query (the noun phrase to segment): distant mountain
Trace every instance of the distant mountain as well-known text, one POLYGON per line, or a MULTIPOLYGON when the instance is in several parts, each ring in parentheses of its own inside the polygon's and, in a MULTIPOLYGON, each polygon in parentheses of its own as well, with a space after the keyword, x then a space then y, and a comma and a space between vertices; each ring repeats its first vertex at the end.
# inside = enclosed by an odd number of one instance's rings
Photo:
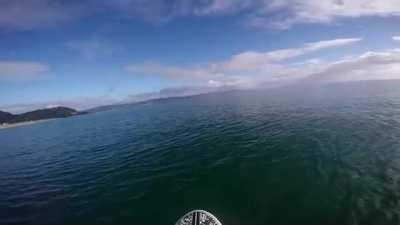
POLYGON ((175 100, 182 99, 192 98, 197 96, 208 95, 212 94, 223 93, 233 91, 237 91, 235 90, 229 90, 227 91, 214 92, 206 93, 202 93, 193 95, 183 96, 162 97, 149 99, 145 100, 133 101, 133 102, 117 104, 100 106, 88 109, 83 112, 88 113, 93 113, 97 112, 106 111, 118 108, 126 107, 128 106, 144 104, 153 103, 166 102, 175 100))
POLYGON ((56 108, 43 109, 37 110, 16 115, 6 112, 4 112, 0 111, 0 124, 6 123, 9 124, 23 122, 41 120, 47 119, 58 118, 68 117, 80 114, 82 114, 82 113, 70 108, 64 107, 54 107, 56 108))
MULTIPOLYGON (((119 108, 121 108, 129 106, 143 104, 155 102, 167 101, 175 99, 185 98, 187 97, 171 97, 167 98, 158 98, 145 100, 133 102, 117 104, 100 106, 88 109, 83 112, 89 113, 93 113, 111 110, 119 108)), ((192 97, 191 95, 190 97, 192 97)))
POLYGON ((0 123, 4 123, 6 121, 11 121, 14 117, 14 115, 10 113, 6 112, 0 111, 0 123))
POLYGON ((124 107, 132 104, 136 104, 134 103, 130 103, 126 104, 120 104, 110 105, 100 106, 93 108, 85 110, 84 112, 89 113, 93 113, 98 112, 111 110, 117 108, 124 107))

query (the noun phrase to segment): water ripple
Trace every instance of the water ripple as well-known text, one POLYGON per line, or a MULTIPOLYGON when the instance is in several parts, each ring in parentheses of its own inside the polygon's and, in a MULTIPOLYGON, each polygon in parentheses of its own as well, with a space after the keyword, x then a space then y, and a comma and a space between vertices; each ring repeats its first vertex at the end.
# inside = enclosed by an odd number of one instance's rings
POLYGON ((184 212, 193 208, 204 208, 214 212, 227 224, 400 224, 400 98, 392 94, 363 97, 362 93, 351 98, 318 97, 279 96, 262 92, 234 92, 229 93, 129 106, 109 111, 0 131, 0 224, 173 224, 175 219, 184 212))

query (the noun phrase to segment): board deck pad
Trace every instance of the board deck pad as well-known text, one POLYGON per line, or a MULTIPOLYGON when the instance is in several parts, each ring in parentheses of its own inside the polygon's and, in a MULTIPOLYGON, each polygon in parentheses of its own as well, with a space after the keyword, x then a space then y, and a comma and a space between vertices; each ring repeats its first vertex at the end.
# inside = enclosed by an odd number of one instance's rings
POLYGON ((222 225, 215 216, 208 212, 203 210, 194 210, 186 214, 177 221, 175 225, 222 225))

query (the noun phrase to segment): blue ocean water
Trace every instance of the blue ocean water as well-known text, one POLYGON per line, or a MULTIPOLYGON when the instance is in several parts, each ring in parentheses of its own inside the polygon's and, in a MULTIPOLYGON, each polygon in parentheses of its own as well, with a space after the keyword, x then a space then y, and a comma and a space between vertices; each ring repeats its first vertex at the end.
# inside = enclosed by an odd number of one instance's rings
POLYGON ((0 224, 139 224, 172 224, 187 211, 199 208, 213 212, 225 225, 336 224, 400 224, 400 82, 396 81, 381 82, 365 82, 261 91, 235 91, 184 98, 163 100, 121 107, 106 111, 14 128, 0 130, 0 224))

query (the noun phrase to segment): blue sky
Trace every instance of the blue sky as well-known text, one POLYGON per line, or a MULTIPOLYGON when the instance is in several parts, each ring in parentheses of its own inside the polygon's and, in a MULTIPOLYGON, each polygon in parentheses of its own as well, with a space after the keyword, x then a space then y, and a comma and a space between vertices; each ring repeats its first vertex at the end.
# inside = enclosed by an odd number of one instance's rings
POLYGON ((62 105, 83 109, 105 104, 136 101, 152 98, 186 95, 237 88, 261 88, 278 83, 282 84, 300 81, 317 82, 338 82, 358 80, 400 79, 400 2, 396 0, 273 0, 269 1, 255 0, 155 0, 151 1, 137 0, 118 0, 114 1, 98 0, 69 1, 53 0, 0 1, 0 109, 16 113, 38 108, 62 105))

